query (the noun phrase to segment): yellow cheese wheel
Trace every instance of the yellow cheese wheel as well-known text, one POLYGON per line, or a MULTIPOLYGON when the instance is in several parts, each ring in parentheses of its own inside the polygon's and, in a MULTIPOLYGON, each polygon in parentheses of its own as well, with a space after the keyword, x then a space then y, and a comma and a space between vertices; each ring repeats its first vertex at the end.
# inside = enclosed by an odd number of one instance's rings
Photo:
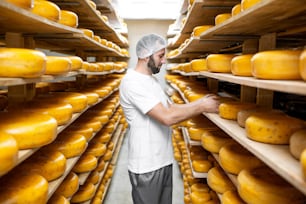
POLYGON ((85 118, 79 118, 75 123, 75 125, 82 125, 89 128, 92 128, 93 132, 96 133, 100 130, 101 130, 102 126, 102 123, 100 121, 87 119, 88 118, 83 119, 85 118))
POLYGON ((51 198, 49 199, 47 204, 70 204, 69 200, 65 197, 61 195, 57 194, 53 194, 51 198))
POLYGON ((9 171, 17 164, 18 152, 18 148, 16 140, 11 136, 7 134, 3 133, 2 132, 0 139, 0 164, 1 162, 0 169, 0 176, 4 175, 5 174, 9 171))
POLYGON ((93 139, 93 141, 98 142, 104 143, 108 143, 110 140, 112 136, 110 133, 105 132, 101 131, 102 132, 97 133, 96 137, 93 139))
POLYGON ((90 154, 83 154, 80 158, 76 164, 73 168, 73 171, 77 173, 82 173, 91 171, 97 167, 97 158, 94 156, 90 154))
POLYGON ((94 155, 92 156, 98 157, 103 156, 106 152, 107 149, 106 144, 99 143, 95 143, 91 142, 86 150, 86 153, 89 154, 94 155))
POLYGON ((12 203, 16 204, 33 203, 47 203, 48 189, 48 184, 47 180, 43 177, 35 173, 19 172, 13 172, 1 178, 0 183, 3 185, 0 185, 0 203, 12 203))
POLYGON ((88 141, 94 136, 93 133, 94 133, 92 128, 84 126, 84 125, 79 126, 73 123, 69 127, 65 129, 65 132, 77 134, 83 135, 86 139, 88 141))
POLYGON ((61 153, 57 151, 38 151, 27 160, 17 167, 18 170, 23 171, 36 173, 44 177, 47 181, 51 181, 56 179, 63 175, 66 169, 66 160, 65 156, 61 153))
POLYGON ((251 60, 252 68, 252 75, 257 78, 261 79, 284 80, 290 80, 301 79, 299 71, 299 58, 302 51, 296 50, 273 50, 269 51, 264 51, 257 53, 253 56, 251 60))
POLYGON ((45 72, 46 66, 46 56, 43 52, 35 50, 30 49, 18 48, 0 48, 0 77, 15 77, 30 78, 34 78, 42 76, 45 72))
POLYGON ((208 131, 201 136, 201 146, 206 150, 213 153, 219 153, 220 150, 222 146, 223 146, 226 144, 234 142, 235 141, 224 132, 222 131, 208 131))
POLYGON ((229 173, 237 175, 241 170, 246 169, 254 168, 263 165, 263 163, 256 157, 246 149, 239 144, 237 143, 232 143, 230 144, 225 145, 220 149, 219 154, 219 158, 220 162, 219 162, 222 168, 229 173))
POLYGON ((99 171, 100 172, 104 170, 106 164, 104 160, 103 159, 102 157, 100 160, 99 158, 99 162, 95 170, 99 171))
POLYGON ((206 132, 210 130, 211 129, 206 128, 190 127, 186 130, 188 130, 188 134, 191 140, 199 141, 201 140, 201 136, 206 132))
POLYGON ((193 28, 192 36, 197 37, 201 35, 201 33, 202 33, 207 30, 213 27, 213 25, 200 25, 202 26, 197 26, 193 28))
POLYGON ((112 151, 108 149, 104 155, 103 157, 104 161, 109 161, 112 157, 112 151))
POLYGON ((301 54, 299 60, 299 72, 301 76, 301 77, 305 82, 306 80, 306 50, 304 50, 301 54))
POLYGON ((80 57, 76 56, 68 56, 66 57, 70 59, 72 63, 71 67, 71 71, 76 71, 81 69, 82 67, 83 61, 80 57))
POLYGON ((302 152, 303 152, 304 149, 306 149, 306 129, 302 129, 295 132, 290 136, 289 143, 289 148, 290 152, 295 158, 299 160, 302 152))
POLYGON ((25 9, 29 9, 33 7, 33 0, 5 0, 5 1, 13 4, 17 6, 25 9))
POLYGON ((78 26, 78 15, 75 13, 71 11, 65 10, 61 10, 60 13, 60 18, 58 22, 58 23, 68 26, 75 28, 79 27, 78 26))
POLYGON ((241 11, 244 11, 249 8, 255 5, 260 2, 262 1, 260 0, 241 0, 241 11))
POLYGON ((208 71, 213 72, 227 73, 231 73, 231 61, 234 56, 235 58, 235 55, 229 54, 211 54, 206 57, 207 63, 207 67, 208 71))
POLYGON ((225 13, 221 14, 218 14, 215 18, 215 25, 218 25, 231 18, 232 17, 231 13, 225 13))
POLYGON ((87 147, 87 141, 85 137, 83 135, 75 133, 68 133, 64 131, 64 132, 61 133, 54 142, 50 144, 43 148, 47 148, 47 149, 60 151, 66 158, 70 158, 74 157, 79 156, 84 152, 87 147))
POLYGON ((195 59, 191 61, 191 67, 192 71, 196 72, 203 71, 207 71, 206 60, 207 59, 202 58, 204 59, 195 59))
POLYGON ((26 149, 40 147, 47 144, 51 143, 55 139, 57 135, 57 124, 56 120, 52 117, 48 115, 39 113, 31 112, 10 111, 6 112, 0 112, 0 131, 3 134, 7 134, 13 136, 17 142, 19 149, 26 149))
POLYGON ((256 108, 256 104, 252 103, 249 103, 237 101, 227 101, 229 102, 224 102, 219 105, 219 116, 222 118, 232 120, 237 120, 237 115, 239 111, 243 110, 252 109, 256 108))
POLYGON ((96 184, 98 183, 100 179, 100 175, 99 171, 95 170, 91 172, 86 181, 87 182, 89 182, 95 185, 96 184))
POLYGON ((194 171, 204 173, 208 172, 211 167, 212 169, 212 163, 210 161, 206 160, 198 160, 196 159, 192 161, 192 166, 194 171))
POLYGON ((69 198, 76 193, 79 188, 79 177, 73 172, 69 172, 69 173, 62 182, 57 189, 55 193, 56 194, 62 195, 67 198, 69 198))
POLYGON ((192 192, 191 192, 190 196, 192 204, 201 204, 205 203, 211 199, 211 197, 209 193, 208 192, 198 191, 194 191, 192 192))
POLYGON ((34 0, 34 4, 31 10, 31 12, 35 14, 46 18, 52 21, 58 22, 60 18, 60 9, 55 3, 45 0, 34 0))
POLYGON ((306 126, 302 120, 285 115, 281 114, 266 114, 262 113, 264 114, 253 115, 247 118, 245 125, 246 133, 247 137, 253 140, 260 142, 272 144, 289 144, 289 140, 291 135, 296 131, 306 126))
POLYGON ((229 190, 235 190, 236 188, 233 184, 229 179, 223 170, 219 167, 214 167, 210 169, 207 174, 207 183, 211 189, 212 189, 216 192, 221 194, 229 190))
POLYGON ((231 15, 234 16, 240 13, 241 11, 241 4, 239 4, 241 3, 237 4, 233 7, 231 11, 231 15))
POLYGON ((99 95, 97 93, 88 91, 80 91, 79 93, 86 95, 86 96, 88 100, 87 103, 88 101, 88 105, 91 105, 89 106, 93 105, 98 102, 99 98, 99 95))
POLYGON ((71 201, 73 203, 79 203, 84 202, 93 198, 96 188, 92 183, 85 183, 84 185, 80 186, 80 187, 76 193, 72 196, 71 201))
POLYGON ((191 192, 199 191, 206 192, 208 193, 210 190, 210 189, 207 184, 203 183, 194 183, 196 184, 192 184, 190 187, 191 192))
POLYGON ((232 59, 231 62, 231 72, 233 75, 242 76, 252 76, 252 72, 251 59, 253 56, 253 54, 246 54, 238 56, 237 56, 232 59))
POLYGON ((68 73, 70 70, 71 72, 71 67, 72 63, 70 59, 66 57, 58 56, 47 56, 47 58, 46 69, 45 74, 54 75, 60 75, 68 73))
POLYGON ((284 204, 301 203, 299 204, 305 203, 305 196, 277 174, 266 166, 256 168, 247 170, 242 170, 239 174, 237 178, 238 184, 238 192, 241 197, 246 203, 251 204, 263 204, 280 203, 284 204))
POLYGON ((226 191, 226 192, 222 194, 221 200, 222 204, 246 204, 239 195, 237 191, 233 190, 229 190, 231 191, 226 191))

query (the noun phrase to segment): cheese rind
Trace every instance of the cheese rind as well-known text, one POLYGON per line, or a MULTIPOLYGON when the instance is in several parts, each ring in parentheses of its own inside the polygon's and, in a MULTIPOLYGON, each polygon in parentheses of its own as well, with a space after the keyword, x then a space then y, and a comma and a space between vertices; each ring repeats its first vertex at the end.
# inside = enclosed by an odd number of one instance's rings
POLYGON ((10 170, 17 164, 18 154, 18 148, 16 140, 11 136, 7 134, 1 134, 0 141, 0 151, 1 149, 0 158, 0 176, 4 175, 5 174, 10 170))
POLYGON ((34 0, 34 4, 31 10, 31 12, 35 14, 46 18, 52 21, 58 22, 60 18, 60 9, 55 3, 45 0, 34 0))

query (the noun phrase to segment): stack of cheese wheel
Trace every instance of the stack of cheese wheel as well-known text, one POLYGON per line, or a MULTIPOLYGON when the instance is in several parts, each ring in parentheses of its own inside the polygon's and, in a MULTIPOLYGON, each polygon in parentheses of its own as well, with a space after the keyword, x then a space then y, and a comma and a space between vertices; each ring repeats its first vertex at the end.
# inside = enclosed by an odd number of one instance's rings
POLYGON ((69 173, 65 178, 57 189, 56 188, 55 194, 58 194, 63 196, 67 198, 69 198, 73 196, 77 191, 79 188, 79 179, 78 175, 73 172, 69 172, 69 173))
POLYGON ((211 54, 206 57, 207 62, 207 67, 208 71, 212 72, 223 73, 231 73, 231 61, 235 56, 236 55, 228 54, 211 54))
POLYGON ((221 13, 223 14, 218 14, 215 18, 215 25, 218 25, 231 18, 232 17, 231 13, 221 13))
POLYGON ((220 150, 224 145, 235 142, 234 141, 234 140, 221 130, 218 130, 214 131, 209 131, 205 133, 201 136, 201 146, 208 151, 212 153, 219 153, 220 150))
POLYGON ((226 101, 228 102, 224 102, 219 105, 219 116, 222 118, 232 120, 237 120, 237 115, 239 111, 244 110, 252 109, 256 108, 256 104, 255 103, 251 103, 236 101, 226 101))
POLYGON ((76 71, 81 69, 82 67, 83 62, 82 58, 81 58, 77 56, 68 56, 66 57, 70 59, 72 63, 71 67, 71 71, 76 71))
POLYGON ((241 170, 246 169, 254 168, 263 165, 263 163, 256 157, 246 149, 239 144, 237 143, 232 143, 230 144, 225 145, 220 149, 219 154, 219 158, 221 167, 226 171, 232 174, 233 174, 237 175, 241 170))
POLYGON ((85 183, 85 184, 80 186, 77 192, 73 195, 71 199, 71 203, 79 203, 87 201, 93 198, 94 194, 96 190, 96 188, 94 184, 90 183, 85 183))
POLYGON ((191 67, 192 71, 197 72, 203 71, 207 71, 206 60, 207 59, 204 58, 200 59, 195 59, 191 61, 191 67))
POLYGON ((270 51, 264 51, 257 53, 253 56, 251 60, 252 68, 252 75, 257 78, 261 79, 284 80, 291 80, 302 79, 299 70, 299 61, 300 55, 302 51, 298 50, 272 50, 270 51))
POLYGON ((236 190, 229 190, 222 194, 221 201, 222 204, 246 204, 242 199, 236 190))
POLYGON ((305 196, 286 181, 281 177, 269 168, 265 166, 260 167, 251 169, 245 169, 241 171, 238 175, 237 179, 238 183, 238 190, 239 194, 243 200, 247 203, 252 204, 268 204, 275 203, 290 204, 294 203, 299 204, 305 203, 305 196))
POLYGON ((247 9, 252 7, 258 3, 262 1, 260 0, 241 0, 241 11, 245 11, 247 9))
POLYGON ((39 150, 27 160, 17 167, 18 171, 22 172, 31 172, 36 173, 42 176, 48 181, 52 181, 58 178, 63 175, 66 169, 66 159, 64 155, 61 152, 57 151, 47 151, 39 150))
POLYGON ((306 80, 306 50, 305 50, 301 53, 299 61, 299 70, 301 77, 305 82, 306 80))
POLYGON ((19 7, 26 9, 31 9, 33 6, 33 0, 5 0, 5 1, 13 4, 19 7))
POLYGON ((193 31, 191 35, 194 37, 199 37, 201 34, 202 33, 209 29, 213 27, 213 25, 200 25, 202 26, 197 26, 193 28, 193 31))
POLYGON ((58 22, 58 23, 68 26, 75 28, 79 27, 78 26, 78 15, 75 13, 71 11, 65 10, 60 10, 60 18, 58 22))
POLYGON ((289 142, 289 149, 291 154, 298 160, 299 160, 304 149, 306 149, 306 128, 305 128, 294 132, 290 137, 289 142))
POLYGON ((251 59, 253 56, 253 54, 246 54, 238 56, 237 56, 232 59, 231 62, 231 72, 233 75, 240 76, 252 76, 252 72, 251 59))
POLYGON ((17 204, 32 203, 47 203, 48 195, 48 186, 49 188, 48 182, 44 177, 36 173, 29 172, 15 171, 13 171, 6 175, 0 179, 0 203, 13 203, 17 204))
POLYGON ((35 14, 46 18, 52 21, 58 22, 60 19, 60 9, 55 3, 45 0, 34 0, 34 4, 31 10, 31 12, 35 14))
POLYGON ((216 166, 216 167, 211 168, 208 172, 207 177, 207 183, 211 189, 212 189, 216 192, 222 194, 227 191, 230 190, 235 190, 236 188, 233 183, 229 179, 225 173, 221 168, 216 166))
POLYGON ((0 169, 0 176, 4 175, 5 174, 11 170, 17 163, 18 153, 18 148, 16 140, 10 135, 5 133, 1 133, 0 142, 0 148, 1 152, 0 157, 0 164, 1 162, 0 169))
POLYGON ((0 112, 0 130, 1 134, 6 134, 10 135, 14 137, 18 145, 18 149, 28 149, 40 147, 50 143, 56 138, 57 134, 57 121, 52 117, 48 115, 40 113, 30 112, 10 111, 6 112, 0 112))
POLYGON ((15 77, 30 78, 34 78, 42 76, 45 72, 46 66, 46 56, 43 52, 35 50, 30 49, 18 48, 0 48, 0 77, 15 77))
POLYGON ((66 74, 70 71, 71 71, 72 62, 71 61, 68 57, 60 56, 47 56, 47 58, 46 69, 45 74, 54 75, 61 75, 66 74))
POLYGON ((291 135, 296 131, 305 127, 305 122, 299 119, 288 116, 284 114, 278 114, 280 113, 272 114, 273 113, 267 114, 263 113, 249 116, 246 121, 245 124, 246 133, 247 137, 253 140, 260 142, 272 144, 289 144, 289 140, 291 135))

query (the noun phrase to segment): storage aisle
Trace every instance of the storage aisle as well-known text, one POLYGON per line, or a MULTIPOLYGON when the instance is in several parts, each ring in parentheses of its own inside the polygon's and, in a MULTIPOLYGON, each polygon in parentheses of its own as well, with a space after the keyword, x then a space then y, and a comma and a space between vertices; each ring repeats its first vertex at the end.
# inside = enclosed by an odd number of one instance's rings
MULTIPOLYGON (((107 195, 103 203, 106 204, 132 204, 131 191, 131 187, 128 175, 127 164, 127 137, 125 137, 121 148, 119 156, 111 183, 110 187, 109 187, 107 195)), ((175 160, 173 171, 173 204, 184 204, 184 193, 182 176, 179 170, 179 167, 175 160)))

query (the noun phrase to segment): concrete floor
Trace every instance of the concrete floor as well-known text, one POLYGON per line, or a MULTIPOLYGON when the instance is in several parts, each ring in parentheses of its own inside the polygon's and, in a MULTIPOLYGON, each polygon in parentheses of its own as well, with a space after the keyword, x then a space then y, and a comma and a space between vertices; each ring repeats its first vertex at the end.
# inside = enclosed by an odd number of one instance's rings
MULTIPOLYGON (((113 176, 106 196, 104 200, 103 204, 133 204, 131 196, 131 186, 128 175, 127 164, 127 137, 125 137, 121 148, 119 156, 113 176)), ((182 177, 178 166, 176 161, 173 166, 173 204, 184 204, 184 193, 182 177)))

